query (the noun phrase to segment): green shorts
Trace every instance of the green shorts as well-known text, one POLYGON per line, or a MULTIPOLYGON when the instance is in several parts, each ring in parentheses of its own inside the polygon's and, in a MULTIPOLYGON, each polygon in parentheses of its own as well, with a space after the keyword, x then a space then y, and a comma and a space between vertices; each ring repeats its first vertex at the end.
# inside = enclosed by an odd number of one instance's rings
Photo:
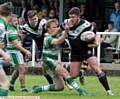
POLYGON ((55 71, 56 67, 61 63, 57 61, 59 60, 55 60, 51 58, 47 57, 46 56, 43 60, 43 61, 42 65, 46 73, 50 75, 52 77, 54 77, 56 75, 55 71))
POLYGON ((15 51, 8 50, 7 52, 10 54, 11 60, 14 66, 17 65, 24 64, 24 61, 22 53, 19 51, 13 50, 15 51))

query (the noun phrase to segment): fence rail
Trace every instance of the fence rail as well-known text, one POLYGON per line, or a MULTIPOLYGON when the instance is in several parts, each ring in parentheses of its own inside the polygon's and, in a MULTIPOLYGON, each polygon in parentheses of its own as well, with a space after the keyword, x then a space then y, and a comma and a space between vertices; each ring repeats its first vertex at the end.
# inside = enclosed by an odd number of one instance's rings
MULTIPOLYGON (((109 35, 118 35, 119 36, 117 41, 116 44, 117 42, 116 51, 118 51, 119 53, 120 47, 120 35, 119 37, 120 33, 120 32, 97 32, 97 33, 99 36, 108 34, 109 35)), ((100 56, 101 50, 100 52, 101 45, 100 43, 97 49, 97 55, 98 61, 100 64, 100 56)))

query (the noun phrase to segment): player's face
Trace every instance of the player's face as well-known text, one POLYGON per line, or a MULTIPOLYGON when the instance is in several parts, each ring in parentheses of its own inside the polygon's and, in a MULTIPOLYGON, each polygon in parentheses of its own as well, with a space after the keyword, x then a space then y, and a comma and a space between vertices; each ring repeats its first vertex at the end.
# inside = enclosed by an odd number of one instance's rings
POLYGON ((18 18, 17 17, 13 17, 12 20, 12 24, 15 26, 19 25, 18 24, 18 18))
POLYGON ((57 32, 59 28, 57 23, 53 22, 52 22, 49 27, 48 30, 52 35, 53 35, 57 34, 56 30, 57 32))
POLYGON ((38 23, 38 18, 36 14, 35 16, 34 16, 30 18, 28 18, 30 26, 31 25, 32 26, 36 26, 37 21, 38 23))
POLYGON ((71 21, 71 23, 73 26, 77 24, 80 19, 80 16, 78 16, 74 14, 69 14, 69 17, 71 21))

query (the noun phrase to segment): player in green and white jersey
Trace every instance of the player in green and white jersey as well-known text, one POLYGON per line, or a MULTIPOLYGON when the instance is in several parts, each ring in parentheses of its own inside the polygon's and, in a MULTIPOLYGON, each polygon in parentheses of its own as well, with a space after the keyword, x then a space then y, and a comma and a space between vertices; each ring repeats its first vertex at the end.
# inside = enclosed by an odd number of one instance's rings
POLYGON ((17 27, 18 22, 17 15, 13 14, 10 16, 12 16, 11 21, 10 21, 8 26, 7 27, 6 40, 7 38, 7 46, 6 48, 8 53, 10 54, 11 58, 12 61, 15 67, 15 69, 19 71, 19 78, 21 86, 21 90, 20 88, 21 91, 26 91, 26 92, 28 91, 25 86, 25 66, 22 53, 21 52, 25 53, 28 57, 31 57, 31 52, 22 47, 22 45, 18 34, 17 27))
MULTIPOLYGON (((1 49, 4 47, 4 39, 6 28, 6 26, 11 17, 12 3, 11 2, 7 2, 0 5, 0 54, 5 61, 5 62, 9 62, 10 61, 10 57, 9 54, 8 54, 1 49)), ((0 59, 0 96, 7 96, 8 95, 9 83, 9 82, 3 69, 3 61, 4 60, 0 59)))
POLYGON ((49 21, 48 19, 47 25, 48 31, 46 35, 47 35, 44 39, 43 50, 42 57, 42 61, 43 61, 42 65, 44 68, 47 74, 51 75, 51 78, 52 76, 55 83, 54 84, 50 84, 46 86, 34 86, 32 90, 33 93, 36 93, 46 91, 59 91, 64 89, 63 77, 65 78, 66 82, 70 84, 79 94, 80 95, 84 96, 88 96, 91 95, 87 93, 84 89, 80 88, 76 82, 72 79, 69 73, 63 66, 62 62, 59 61, 58 58, 61 49, 60 44, 64 41, 67 36, 67 30, 63 31, 61 34, 57 34, 57 32, 55 32, 59 29, 58 25, 58 21, 55 19, 50 19, 49 21))

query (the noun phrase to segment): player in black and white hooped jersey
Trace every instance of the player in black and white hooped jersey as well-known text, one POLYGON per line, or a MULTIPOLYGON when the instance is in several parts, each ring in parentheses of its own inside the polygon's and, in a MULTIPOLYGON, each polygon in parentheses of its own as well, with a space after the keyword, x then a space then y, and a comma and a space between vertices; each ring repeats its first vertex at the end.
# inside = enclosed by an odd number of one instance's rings
POLYGON ((97 57, 93 55, 93 48, 97 47, 100 41, 100 39, 98 35, 96 33, 95 38, 94 40, 90 42, 82 41, 80 38, 81 33, 84 33, 86 31, 93 31, 95 34, 95 31, 91 24, 87 21, 80 18, 80 12, 79 8, 75 7, 74 7, 70 9, 68 13, 69 15, 69 19, 65 20, 61 25, 61 29, 69 28, 69 32, 68 39, 70 43, 71 47, 71 56, 70 73, 73 78, 75 78, 79 76, 79 74, 80 66, 82 61, 86 60, 92 69, 97 75, 100 82, 105 89, 108 95, 112 96, 114 95, 110 89, 106 76, 106 74, 101 70, 100 65, 97 61, 97 57))
MULTIPOLYGON (((39 53, 39 58, 38 61, 41 57, 43 47, 44 33, 46 32, 45 25, 47 21, 43 18, 44 19, 38 19, 37 13, 36 10, 29 10, 27 14, 28 19, 28 23, 23 26, 23 30, 27 32, 27 34, 28 32, 30 36, 31 35, 37 46, 39 53)), ((53 83, 52 79, 49 75, 45 75, 46 78, 50 84, 53 83)))

